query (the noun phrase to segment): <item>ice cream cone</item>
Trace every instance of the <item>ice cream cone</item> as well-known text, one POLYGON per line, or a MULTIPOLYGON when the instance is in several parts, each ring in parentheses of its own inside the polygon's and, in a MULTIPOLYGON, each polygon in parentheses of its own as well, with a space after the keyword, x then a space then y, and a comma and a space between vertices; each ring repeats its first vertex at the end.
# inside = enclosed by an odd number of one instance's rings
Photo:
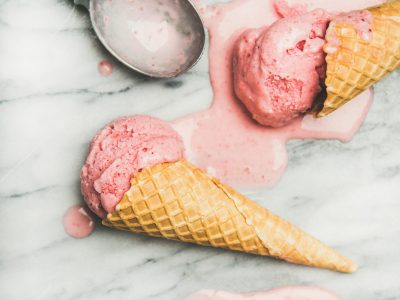
POLYGON ((103 220, 104 225, 118 229, 147 234, 164 238, 203 245, 223 248, 266 256, 272 256, 294 263, 346 272, 353 272, 357 268, 354 263, 326 245, 310 236, 224 184, 209 176, 200 169, 183 160, 173 163, 167 163, 159 164, 135 174, 131 180, 131 188, 125 194, 113 213, 109 213, 103 220))
POLYGON ((366 9, 372 14, 371 38, 367 39, 361 36, 354 26, 350 24, 346 24, 345 20, 331 22, 328 31, 333 30, 339 44, 333 51, 328 42, 324 49, 327 54, 326 58, 327 66, 326 78, 325 82, 327 97, 323 102, 316 103, 312 111, 317 117, 322 117, 327 115, 334 111, 370 87, 389 73, 393 71, 400 66, 400 0, 394 0, 378 6, 366 9))

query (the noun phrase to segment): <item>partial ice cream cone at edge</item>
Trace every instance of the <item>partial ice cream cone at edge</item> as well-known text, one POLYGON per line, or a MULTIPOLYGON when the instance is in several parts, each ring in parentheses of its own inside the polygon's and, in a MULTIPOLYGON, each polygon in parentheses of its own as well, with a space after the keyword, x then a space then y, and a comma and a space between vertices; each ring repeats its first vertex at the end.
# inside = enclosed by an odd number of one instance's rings
POLYGON ((372 15, 370 38, 360 36, 359 31, 349 22, 348 24, 344 18, 337 21, 333 20, 329 26, 327 37, 331 29, 336 37, 338 45, 333 49, 328 40, 324 49, 327 54, 326 58, 327 68, 325 81, 327 97, 323 103, 317 101, 311 111, 318 117, 326 116, 354 98, 400 66, 400 0, 395 0, 373 7, 366 9, 372 15))
POLYGON ((235 191, 186 161, 182 160, 177 162, 157 164, 150 168, 146 168, 132 177, 130 190, 125 193, 115 212, 109 214, 103 220, 104 225, 117 229, 125 230, 137 233, 146 233, 150 235, 180 241, 194 243, 200 245, 217 247, 254 254, 279 258, 293 263, 329 269, 342 272, 353 272, 357 268, 354 263, 334 250, 295 227, 256 203, 235 191))

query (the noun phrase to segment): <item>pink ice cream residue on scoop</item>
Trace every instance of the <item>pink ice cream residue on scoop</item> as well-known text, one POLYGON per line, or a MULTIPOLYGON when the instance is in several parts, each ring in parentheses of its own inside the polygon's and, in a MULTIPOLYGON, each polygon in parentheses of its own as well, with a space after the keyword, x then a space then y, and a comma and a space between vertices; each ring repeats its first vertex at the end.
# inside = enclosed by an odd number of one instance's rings
POLYGON ((184 146, 180 136, 168 123, 152 117, 139 115, 130 117, 122 117, 110 123, 97 134, 92 141, 87 159, 81 171, 81 189, 85 200, 92 211, 102 218, 109 212, 113 212, 123 195, 130 187, 131 176, 144 168, 160 163, 177 161, 184 157, 184 146))
POLYGON ((267 27, 247 30, 241 35, 236 43, 233 54, 233 65, 235 93, 251 113, 254 119, 263 125, 274 127, 280 127, 285 125, 308 110, 322 89, 322 85, 325 75, 325 55, 323 50, 326 27, 330 20, 330 14, 320 8, 305 14, 281 19, 267 27))

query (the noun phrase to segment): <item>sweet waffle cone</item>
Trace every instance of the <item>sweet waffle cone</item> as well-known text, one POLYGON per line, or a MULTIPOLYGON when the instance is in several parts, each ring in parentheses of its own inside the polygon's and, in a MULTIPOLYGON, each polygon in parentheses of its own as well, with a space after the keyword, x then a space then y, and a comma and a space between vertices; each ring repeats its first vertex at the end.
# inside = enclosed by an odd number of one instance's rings
POLYGON ((350 272, 355 271, 356 267, 354 263, 337 252, 288 223, 261 206, 238 193, 231 188, 210 177, 201 170, 185 161, 179 161, 174 163, 159 164, 138 173, 132 178, 130 190, 126 192, 114 213, 110 213, 103 220, 104 225, 118 229, 139 233, 146 233, 150 235, 207 246, 219 247, 249 253, 279 258, 294 263, 330 269, 342 272, 350 272))
POLYGON ((380 80, 389 73, 393 71, 400 66, 400 0, 394 0, 378 6, 366 9, 371 13, 373 18, 372 25, 372 35, 370 40, 363 39, 352 25, 339 22, 331 22, 328 30, 334 30, 340 43, 336 51, 329 51, 329 44, 325 45, 327 68, 327 76, 325 81, 327 96, 326 100, 322 103, 316 103, 313 112, 317 117, 322 117, 327 115, 354 98, 380 80))

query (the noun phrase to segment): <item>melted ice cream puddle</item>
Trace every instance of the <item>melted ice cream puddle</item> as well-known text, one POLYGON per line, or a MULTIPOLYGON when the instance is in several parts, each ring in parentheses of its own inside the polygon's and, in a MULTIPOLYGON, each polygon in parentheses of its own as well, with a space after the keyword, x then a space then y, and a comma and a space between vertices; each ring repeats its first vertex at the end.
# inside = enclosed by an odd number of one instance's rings
MULTIPOLYGON (((243 31, 248 28, 259 28, 272 23, 278 18, 273 5, 273 1, 259 0, 236 0, 229 3, 205 8, 203 17, 211 35, 209 54, 210 76, 214 94, 213 104, 207 111, 196 113, 174 121, 174 127, 182 136, 185 144, 187 157, 192 162, 198 165, 223 181, 239 188, 249 188, 271 186, 277 182, 285 170, 288 160, 286 146, 287 141, 291 139, 337 139, 343 141, 349 141, 361 125, 369 109, 373 94, 371 90, 367 90, 355 99, 327 117, 315 119, 311 116, 300 117, 296 119, 286 127, 276 129, 262 126, 253 121, 251 117, 234 94, 232 78, 232 51, 234 43, 243 31)), ((321 8, 333 11, 347 11, 364 8, 382 2, 378 0, 356 0, 352 1, 340 0, 335 1, 325 0, 293 0, 289 4, 298 4, 309 9, 321 8)))
POLYGON ((76 205, 69 208, 64 216, 63 222, 64 228, 66 233, 75 238, 84 238, 90 235, 93 231, 95 227, 94 223, 91 216, 87 212, 86 208, 81 205, 76 205))

